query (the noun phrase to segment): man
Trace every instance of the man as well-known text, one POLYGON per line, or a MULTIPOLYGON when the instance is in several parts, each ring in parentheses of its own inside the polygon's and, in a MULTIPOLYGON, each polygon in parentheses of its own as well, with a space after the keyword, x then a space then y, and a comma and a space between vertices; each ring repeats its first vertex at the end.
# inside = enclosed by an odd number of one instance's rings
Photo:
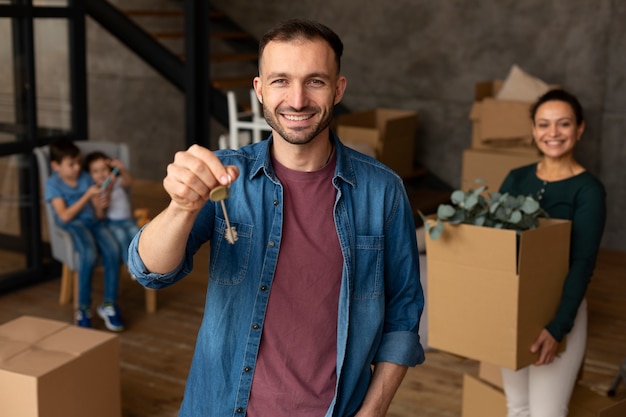
POLYGON ((401 179, 381 163, 345 147, 329 129, 333 107, 342 99, 347 80, 340 75, 341 41, 328 27, 310 21, 290 20, 266 33, 260 43, 259 74, 253 85, 273 134, 266 140, 234 151, 213 152, 195 145, 176 155, 163 184, 172 199, 167 209, 150 222, 130 245, 131 271, 143 285, 153 288, 165 287, 184 277, 192 268, 192 256, 205 241, 211 241, 210 280, 204 314, 180 412, 181 417, 241 415, 251 417, 384 416, 407 368, 425 360, 417 331, 423 306, 413 215, 401 179), (209 192, 219 185, 231 187, 224 214, 221 204, 209 200, 209 192), (229 234, 228 223, 235 229, 236 241, 229 234))

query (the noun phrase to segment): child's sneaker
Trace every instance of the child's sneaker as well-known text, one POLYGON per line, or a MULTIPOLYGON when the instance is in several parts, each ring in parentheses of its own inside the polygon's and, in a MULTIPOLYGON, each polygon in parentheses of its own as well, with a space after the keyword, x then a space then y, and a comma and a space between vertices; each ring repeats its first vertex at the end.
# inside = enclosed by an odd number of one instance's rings
POLYGON ((97 309, 98 314, 104 321, 106 328, 112 331, 118 332, 123 330, 123 326, 120 315, 119 308, 114 304, 109 303, 105 303, 100 305, 97 309))
POLYGON ((91 320, 91 312, 89 309, 85 308, 80 308, 76 310, 75 315, 75 321, 77 326, 86 328, 90 328, 92 327, 91 320))

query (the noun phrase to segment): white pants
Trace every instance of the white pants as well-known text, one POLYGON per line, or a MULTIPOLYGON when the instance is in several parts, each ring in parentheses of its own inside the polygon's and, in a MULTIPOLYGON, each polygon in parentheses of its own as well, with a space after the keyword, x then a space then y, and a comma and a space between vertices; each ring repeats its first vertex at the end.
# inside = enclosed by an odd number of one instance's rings
POLYGON ((579 308, 571 333, 567 334, 565 351, 555 358, 551 364, 538 366, 531 365, 516 371, 502 368, 503 385, 506 396, 508 412, 507 417, 566 417, 568 413, 568 405, 586 349, 587 329, 587 305, 585 299, 579 308))

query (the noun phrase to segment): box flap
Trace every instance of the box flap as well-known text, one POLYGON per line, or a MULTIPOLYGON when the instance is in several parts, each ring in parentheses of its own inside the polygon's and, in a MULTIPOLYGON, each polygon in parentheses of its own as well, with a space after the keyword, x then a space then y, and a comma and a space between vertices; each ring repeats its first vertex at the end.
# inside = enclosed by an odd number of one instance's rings
POLYGON ((571 221, 567 220, 546 218, 540 218, 538 227, 534 229, 525 231, 521 233, 519 258, 520 266, 519 274, 530 274, 563 272, 567 272, 569 268, 570 239, 571 221), (553 270, 546 271, 546 264, 549 263, 553 270), (553 262, 546 262, 551 259, 553 262), (558 262, 553 261, 558 258, 558 262))
POLYGON ((337 130, 337 135, 343 143, 348 143, 346 142, 355 143, 363 143, 375 150, 378 159, 380 159, 380 155, 382 148, 381 144, 382 144, 380 132, 374 128, 362 127, 356 126, 338 125, 337 130))
POLYGON ((337 118, 338 126, 340 125, 369 128, 371 129, 377 127, 377 117, 376 110, 370 110, 368 111, 357 112, 342 114, 337 118))
POLYGON ((0 326, 0 336, 9 340, 20 341, 32 344, 70 325, 66 323, 53 320, 29 316, 21 316, 21 317, 5 323, 0 326))
POLYGON ((384 125, 385 127, 380 129, 382 130, 384 139, 382 144, 383 152, 385 153, 386 148, 391 148, 394 141, 398 140, 398 138, 407 137, 414 139, 417 125, 417 112, 412 112, 390 113, 390 111, 385 112, 386 117, 384 125))
POLYGON ((78 356, 100 345, 118 337, 116 334, 107 333, 91 329, 80 328, 75 326, 68 326, 68 327, 48 337, 37 344, 37 348, 53 351, 64 352, 76 356, 78 356))
POLYGON ((23 351, 31 346, 31 344, 26 342, 10 340, 0 336, 0 370, 2 367, 2 363, 23 351))
POLYGON ((75 359, 74 355, 64 352, 44 350, 35 347, 31 347, 3 362, 1 366, 4 370, 34 377, 39 377, 70 362, 75 359))
POLYGON ((504 80, 492 80, 480 82, 475 85, 475 100, 478 101, 482 100, 488 97, 494 97, 502 87, 504 80))

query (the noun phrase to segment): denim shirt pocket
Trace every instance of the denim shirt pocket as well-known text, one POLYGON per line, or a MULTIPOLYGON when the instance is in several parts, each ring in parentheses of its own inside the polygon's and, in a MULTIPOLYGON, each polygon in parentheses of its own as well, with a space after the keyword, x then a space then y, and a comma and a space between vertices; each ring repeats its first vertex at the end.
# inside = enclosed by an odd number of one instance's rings
POLYGON ((223 285, 236 285, 241 283, 244 279, 247 273, 249 266, 252 241, 252 237, 253 225, 231 222, 231 226, 235 228, 238 239, 233 245, 225 239, 226 223, 223 219, 216 217, 214 227, 214 233, 211 243, 211 254, 209 276, 211 281, 223 285))
POLYGON ((353 292, 353 299, 374 299, 383 296, 384 292, 384 281, 383 277, 384 271, 384 236, 372 236, 356 235, 355 270, 353 292))

